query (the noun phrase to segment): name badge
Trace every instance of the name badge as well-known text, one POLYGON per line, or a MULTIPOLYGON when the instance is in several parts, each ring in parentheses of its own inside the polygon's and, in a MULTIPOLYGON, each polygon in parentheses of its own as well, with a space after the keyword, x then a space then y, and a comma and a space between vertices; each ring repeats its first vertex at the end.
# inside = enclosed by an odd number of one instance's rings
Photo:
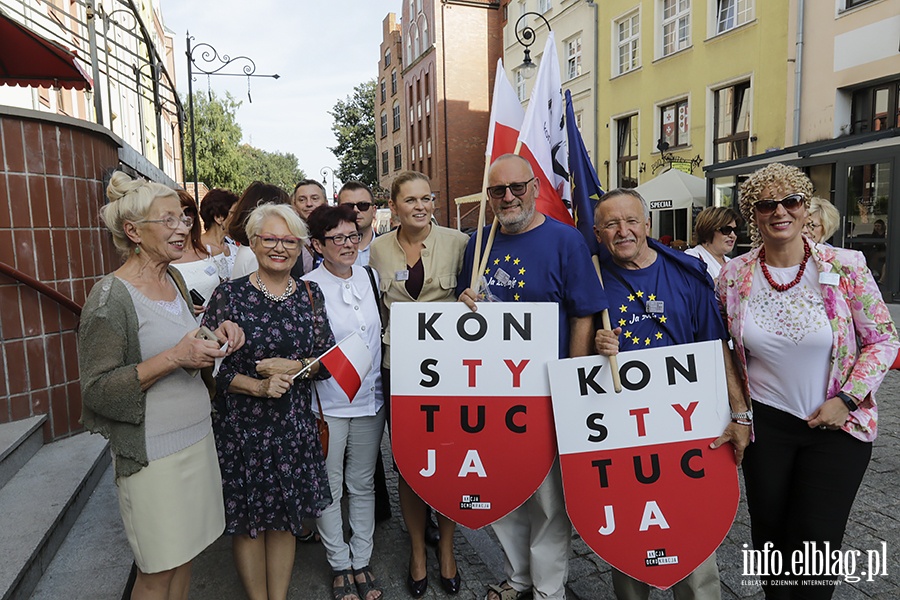
POLYGON ((408 280, 409 276, 409 271, 407 270, 400 270, 395 272, 395 277, 396 281, 404 281, 408 280))
POLYGON ((510 275, 506 273, 503 269, 498 267, 494 274, 494 277, 500 284, 505 286, 510 280, 510 275))
POLYGON ((823 272, 819 274, 819 283, 825 285, 838 286, 840 278, 838 273, 830 272, 823 272))
POLYGON ((209 276, 216 275, 218 274, 218 270, 215 265, 209 265, 205 268, 204 272, 209 276))
POLYGON ((646 312, 653 314, 664 314, 664 301, 648 301, 646 304, 646 312))

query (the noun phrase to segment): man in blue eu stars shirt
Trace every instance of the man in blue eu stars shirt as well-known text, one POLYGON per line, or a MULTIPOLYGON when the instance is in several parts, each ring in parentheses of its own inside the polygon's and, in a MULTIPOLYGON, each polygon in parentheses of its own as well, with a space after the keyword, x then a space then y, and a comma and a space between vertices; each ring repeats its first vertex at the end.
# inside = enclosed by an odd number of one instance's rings
MULTIPOLYGON (((594 214, 594 232, 606 252, 601 252, 601 271, 610 308, 610 320, 615 330, 598 330, 595 335, 595 347, 599 354, 608 356, 623 351, 722 339, 732 420, 725 431, 712 445, 717 447, 726 442, 732 442, 738 464, 749 441, 752 415, 744 398, 743 389, 735 371, 712 281, 702 261, 659 244, 649 237, 650 225, 649 208, 645 199, 633 189, 618 188, 601 197, 594 214)), ((702 600, 720 600, 721 591, 715 553, 692 573, 672 588, 676 595, 702 600)), ((618 600, 635 600, 648 598, 649 586, 613 568, 613 584, 618 600)))

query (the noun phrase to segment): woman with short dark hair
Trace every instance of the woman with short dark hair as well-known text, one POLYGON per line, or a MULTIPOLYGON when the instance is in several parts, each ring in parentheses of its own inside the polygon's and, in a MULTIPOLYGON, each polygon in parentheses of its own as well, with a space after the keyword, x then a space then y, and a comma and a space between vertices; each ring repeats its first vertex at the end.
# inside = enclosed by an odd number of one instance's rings
POLYGON ((718 276, 721 269, 728 260, 727 254, 732 251, 737 238, 737 222, 739 218, 735 211, 727 207, 707 207, 698 214, 695 220, 695 238, 696 246, 685 251, 685 253, 694 256, 703 260, 711 277, 715 280, 718 276))
POLYGON ((216 264, 220 281, 230 279, 238 246, 227 236, 226 223, 232 209, 238 200, 238 196, 228 190, 213 188, 205 194, 200 204, 200 216, 203 222, 204 231, 201 236, 201 242, 216 264))

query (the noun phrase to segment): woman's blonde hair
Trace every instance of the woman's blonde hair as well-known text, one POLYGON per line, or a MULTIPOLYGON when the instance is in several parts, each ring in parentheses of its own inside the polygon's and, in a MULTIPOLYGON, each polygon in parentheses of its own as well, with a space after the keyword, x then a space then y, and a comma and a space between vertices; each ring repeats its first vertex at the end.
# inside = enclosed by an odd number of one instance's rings
POLYGON ((142 179, 133 179, 125 173, 120 171, 115 171, 111 177, 106 192, 109 203, 100 209, 101 219, 112 235, 114 244, 121 255, 126 258, 132 253, 136 245, 124 232, 124 222, 130 222, 134 223, 145 219, 154 200, 161 197, 173 197, 178 200, 177 192, 161 184, 147 181, 142 179))
POLYGON ((809 210, 809 214, 811 218, 814 214, 819 214, 823 230, 823 241, 829 240, 837 230, 840 223, 840 213, 829 200, 818 197, 814 197, 810 199, 809 210))
POLYGON ((752 247, 758 247, 762 242, 754 216, 754 204, 763 199, 761 195, 765 189, 771 186, 781 188, 789 193, 798 193, 803 194, 805 204, 808 208, 810 199, 815 191, 812 182, 799 168, 781 163, 772 163, 751 174, 748 179, 741 184, 739 190, 739 204, 741 213, 748 226, 752 247))
POLYGON ((299 238, 304 245, 308 240, 308 230, 306 225, 289 204, 279 204, 265 203, 255 208, 249 215, 246 220, 245 231, 248 241, 252 242, 254 236, 258 235, 261 230, 263 222, 270 217, 277 217, 283 219, 288 229, 294 237, 299 238))

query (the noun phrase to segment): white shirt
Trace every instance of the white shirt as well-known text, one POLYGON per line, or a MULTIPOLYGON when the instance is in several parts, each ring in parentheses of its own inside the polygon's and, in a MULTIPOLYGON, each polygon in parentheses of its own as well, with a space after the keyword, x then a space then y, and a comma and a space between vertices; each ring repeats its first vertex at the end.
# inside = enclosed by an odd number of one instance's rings
MULTIPOLYGON (((698 244, 698 245, 685 251, 686 254, 700 258, 706 264, 708 272, 714 281, 717 279, 722 267, 716 259, 702 244, 698 244)), ((724 259, 726 263, 731 259, 725 255, 724 259)))
MULTIPOLYGON (((372 357, 371 367, 352 403, 334 379, 317 381, 316 386, 324 413, 331 417, 349 418, 375 415, 384 403, 380 375, 381 353, 381 326, 378 301, 365 268, 353 265, 351 278, 343 279, 331 274, 323 264, 302 278, 318 284, 325 298, 325 307, 335 340, 339 341, 351 333, 356 331, 366 343, 372 357)), ((373 269, 377 287, 378 277, 373 269)), ((317 411, 314 401, 313 409, 317 411)))
POLYGON ((238 249, 235 256, 234 263, 231 274, 231 279, 237 279, 250 274, 258 269, 258 262, 255 255, 250 247, 241 245, 238 249))
MULTIPOLYGON (((830 369, 833 335, 825 309, 815 261, 810 257, 802 279, 798 285, 784 292, 775 291, 766 280, 760 267, 755 268, 743 336, 744 343, 747 353, 748 381, 752 401, 769 405, 804 420, 825 402, 830 369)), ((768 265, 768 269, 774 281, 783 284, 790 283, 796 276, 800 266, 777 268, 768 265)))
POLYGON ((369 243, 365 248, 359 248, 357 258, 354 264, 360 266, 367 266, 369 263, 371 249, 371 245, 374 241, 377 235, 373 228, 372 233, 372 238, 369 243))

